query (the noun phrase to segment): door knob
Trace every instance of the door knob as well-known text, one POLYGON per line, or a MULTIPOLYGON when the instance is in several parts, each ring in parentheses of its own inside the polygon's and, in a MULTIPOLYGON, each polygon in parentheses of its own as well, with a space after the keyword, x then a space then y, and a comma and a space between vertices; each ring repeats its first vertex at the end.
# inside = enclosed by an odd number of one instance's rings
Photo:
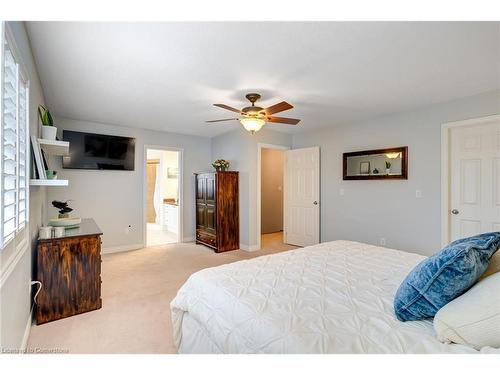
POLYGON ((452 209, 451 213, 455 215, 459 214, 459 210, 456 209, 452 209))
POLYGON ((314 205, 318 205, 318 202, 316 201, 313 202, 314 205))

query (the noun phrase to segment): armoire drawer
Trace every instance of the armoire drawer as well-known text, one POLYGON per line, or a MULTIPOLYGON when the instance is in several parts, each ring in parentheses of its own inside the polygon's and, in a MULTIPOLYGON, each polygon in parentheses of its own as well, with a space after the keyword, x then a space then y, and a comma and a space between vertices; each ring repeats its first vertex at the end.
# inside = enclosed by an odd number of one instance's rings
POLYGON ((196 238, 199 241, 203 242, 203 243, 211 245, 215 247, 217 246, 216 236, 201 231, 197 231, 196 238))

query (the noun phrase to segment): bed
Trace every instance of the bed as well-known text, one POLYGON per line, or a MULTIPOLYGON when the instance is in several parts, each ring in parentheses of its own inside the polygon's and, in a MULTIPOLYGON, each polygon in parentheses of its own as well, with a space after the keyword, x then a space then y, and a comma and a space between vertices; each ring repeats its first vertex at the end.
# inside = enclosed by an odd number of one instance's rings
MULTIPOLYGON (((393 297, 400 283, 410 270, 425 257, 417 254, 348 241, 334 241, 309 247, 237 262, 203 270, 193 274, 181 288, 171 304, 174 341, 180 353, 479 353, 474 349, 461 345, 440 343, 435 336, 432 321, 401 322, 396 319, 393 310, 393 297)), ((491 348, 484 348, 481 352, 498 352, 491 348)))

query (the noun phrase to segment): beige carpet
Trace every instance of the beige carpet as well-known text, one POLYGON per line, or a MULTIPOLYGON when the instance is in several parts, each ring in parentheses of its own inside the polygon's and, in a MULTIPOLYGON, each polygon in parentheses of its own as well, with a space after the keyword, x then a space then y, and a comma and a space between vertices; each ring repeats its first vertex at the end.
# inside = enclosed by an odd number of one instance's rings
POLYGON ((191 274, 201 269, 291 249, 295 247, 282 244, 282 233, 263 235, 262 250, 255 252, 247 252, 239 250, 218 254, 203 246, 196 245, 192 243, 167 245, 147 248, 135 251, 103 255, 102 272, 102 295, 103 307, 99 310, 32 327, 28 343, 28 347, 34 350, 62 350, 71 353, 176 353, 173 343, 169 304, 179 288, 191 274))

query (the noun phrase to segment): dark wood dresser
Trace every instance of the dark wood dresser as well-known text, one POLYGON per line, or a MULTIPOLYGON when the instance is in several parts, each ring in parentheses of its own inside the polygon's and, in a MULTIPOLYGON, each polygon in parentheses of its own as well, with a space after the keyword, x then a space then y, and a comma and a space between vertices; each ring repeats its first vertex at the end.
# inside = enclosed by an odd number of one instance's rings
POLYGON ((221 252, 238 249, 239 247, 239 189, 238 185, 239 177, 238 172, 230 171, 218 172, 196 173, 196 239, 196 243, 205 245, 213 249, 217 252, 221 252))
POLYGON ((37 253, 37 280, 42 283, 41 290, 37 297, 36 318, 37 325, 78 314, 98 309, 102 307, 101 294, 101 238, 102 232, 92 219, 83 219, 80 227, 66 230, 64 237, 45 239, 39 239, 37 253))

